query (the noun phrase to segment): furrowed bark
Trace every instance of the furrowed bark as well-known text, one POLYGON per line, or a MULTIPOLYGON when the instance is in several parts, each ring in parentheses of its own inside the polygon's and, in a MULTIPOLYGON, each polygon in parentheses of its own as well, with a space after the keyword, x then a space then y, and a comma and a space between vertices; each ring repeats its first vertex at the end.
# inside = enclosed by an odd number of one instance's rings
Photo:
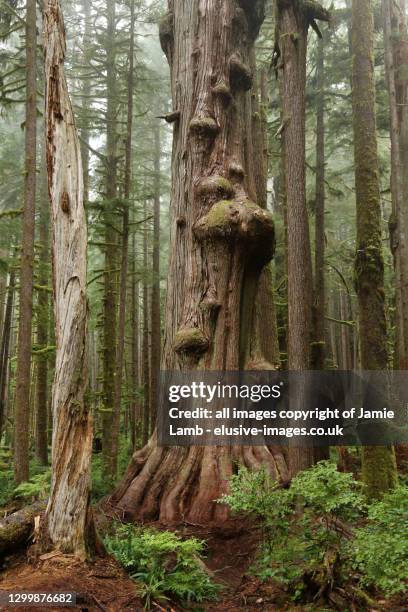
POLYGON ((58 0, 46 0, 44 8, 45 90, 46 150, 49 193, 51 205, 54 307, 56 336, 56 360, 52 402, 53 422, 52 461, 52 485, 44 522, 44 545, 49 541, 50 545, 66 553, 72 553, 82 559, 92 554, 95 538, 90 500, 90 476, 92 445, 92 419, 86 394, 88 383, 87 327, 88 309, 86 294, 87 250, 87 236, 86 217, 83 202, 83 185, 81 152, 64 72, 64 61, 66 48, 63 19, 58 0))
MULTIPOLYGON (((174 108, 179 112, 174 128, 172 177, 170 256, 162 363, 162 369, 233 370, 249 368, 251 364, 251 339, 255 324, 254 304, 262 271, 272 258, 274 249, 274 227, 270 216, 257 202, 254 167, 251 94, 253 75, 250 67, 253 45, 263 19, 265 3, 261 0, 205 0, 199 3, 168 0, 169 11, 160 26, 161 43, 170 65, 174 108)), ((253 469, 264 465, 276 479, 288 477, 286 463, 279 450, 275 453, 265 447, 218 447, 158 448, 155 433, 147 445, 133 456, 127 472, 111 498, 111 503, 128 519, 158 519, 164 523, 187 521, 195 523, 221 523, 229 518, 228 508, 215 502, 228 488, 228 481, 238 462, 253 469)))
MULTIPOLYGON (((308 216, 306 201, 305 150, 305 101, 307 38, 309 26, 313 24, 315 19, 329 21, 329 13, 323 10, 317 2, 293 2, 285 0, 278 0, 277 5, 277 37, 275 49, 275 66, 280 74, 283 116, 282 117, 282 141, 287 212, 288 319, 288 370, 309 370, 311 365, 312 320, 312 303, 313 281, 308 216)), ((299 471, 312 465, 314 460, 313 449, 301 449, 293 447, 290 451, 291 474, 295 474, 299 471)))

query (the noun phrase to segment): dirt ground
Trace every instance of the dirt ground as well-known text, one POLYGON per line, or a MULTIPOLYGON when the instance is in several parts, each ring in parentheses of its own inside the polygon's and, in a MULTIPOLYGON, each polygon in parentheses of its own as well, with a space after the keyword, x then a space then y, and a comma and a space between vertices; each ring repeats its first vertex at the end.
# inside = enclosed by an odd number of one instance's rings
MULTIPOLYGON (((69 607, 18 607, 22 612, 57 611, 66 610, 88 612, 140 612, 144 610, 142 601, 138 595, 137 585, 131 580, 112 558, 100 558, 91 563, 80 563, 68 555, 47 556, 31 562, 24 553, 6 559, 6 568, 0 576, 0 591, 55 591, 76 592, 78 605, 69 607)), ((294 606, 288 593, 279 588, 272 582, 261 583, 248 572, 253 560, 260 536, 258 529, 252 525, 237 523, 221 530, 211 530, 195 526, 180 526, 177 532, 186 537, 194 535, 207 541, 205 562, 214 579, 223 586, 218 601, 211 603, 184 607, 172 602, 156 602, 152 610, 162 612, 182 612, 188 610, 199 612, 250 612, 258 610, 265 612, 279 611, 304 612, 324 612, 331 609, 337 609, 346 612, 346 608, 307 606, 294 606)), ((379 600, 378 607, 363 608, 371 612, 386 610, 393 612, 408 612, 408 603, 401 600, 387 602, 379 600)), ((349 607, 350 612, 356 612, 363 609, 358 607, 349 607)), ((0 612, 12 609, 0 605, 0 612)))

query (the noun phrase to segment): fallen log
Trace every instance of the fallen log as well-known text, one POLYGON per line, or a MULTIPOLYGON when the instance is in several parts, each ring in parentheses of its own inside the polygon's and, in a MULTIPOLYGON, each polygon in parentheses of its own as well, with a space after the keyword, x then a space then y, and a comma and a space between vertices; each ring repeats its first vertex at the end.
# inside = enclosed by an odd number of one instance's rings
POLYGON ((43 500, 34 503, 19 510, 0 520, 0 560, 7 553, 18 549, 28 544, 34 530, 34 519, 45 510, 47 501, 43 500))

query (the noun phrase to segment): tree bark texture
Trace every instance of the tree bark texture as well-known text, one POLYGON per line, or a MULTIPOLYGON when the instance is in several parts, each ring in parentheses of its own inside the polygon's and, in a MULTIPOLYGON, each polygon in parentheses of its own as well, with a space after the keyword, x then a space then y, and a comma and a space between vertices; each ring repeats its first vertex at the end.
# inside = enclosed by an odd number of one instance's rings
MULTIPOLYGON (((260 275, 273 256, 274 246, 274 229, 271 216, 258 205, 253 164, 252 106, 251 95, 253 76, 250 66, 252 49, 264 16, 264 0, 204 0, 197 2, 168 0, 169 11, 160 26, 161 43, 170 64, 175 123, 173 149, 171 215, 171 240, 162 364, 162 369, 234 370, 247 368, 251 361, 251 338, 255 326, 254 310, 260 275)), ((228 480, 237 461, 253 468, 265 464, 274 477, 286 479, 288 475, 285 461, 280 451, 274 453, 265 447, 216 447, 158 448, 154 434, 147 446, 134 455, 125 477, 110 500, 129 518, 158 519, 167 524, 185 520, 196 523, 222 522, 228 518, 228 508, 214 502, 228 489, 228 480)))
MULTIPOLYGON (((361 366, 363 370, 385 370, 388 365, 384 286, 384 266, 382 248, 380 195, 376 132, 374 64, 374 34, 372 0, 353 0, 352 9, 353 87, 353 118, 355 161, 357 224, 357 246, 355 262, 355 280, 358 302, 361 366)), ((362 476, 369 497, 377 497, 395 485, 397 476, 394 449, 390 447, 362 447, 362 476)))
POLYGON ((315 268, 313 317, 314 321, 314 335, 312 349, 312 362, 315 369, 323 371, 325 363, 325 312, 326 308, 325 301, 325 222, 325 132, 324 107, 325 103, 324 90, 324 39, 319 39, 318 44, 316 78, 316 180, 315 207, 315 268))
MULTIPOLYGON (((315 2, 279 0, 277 4, 277 37, 275 50, 276 56, 275 62, 277 70, 281 72, 282 138, 287 215, 287 263, 288 285, 288 370, 309 370, 311 365, 313 279, 308 214, 306 201, 305 148, 305 102, 307 37, 310 24, 317 28, 314 19, 329 20, 329 13, 323 9, 315 2)), ((303 449, 292 447, 290 451, 290 461, 292 474, 311 466, 314 460, 313 448, 303 449)), ((304 390, 299 388, 299 393, 303 396, 304 390)))
POLYGON ((66 553, 72 553, 81 558, 91 555, 94 540, 93 520, 90 502, 90 479, 92 444, 92 419, 86 395, 88 384, 87 328, 88 310, 86 295, 87 249, 87 236, 86 217, 83 202, 83 185, 81 153, 64 71, 64 61, 66 48, 63 19, 58 0, 49 0, 45 3, 44 20, 46 131, 46 152, 49 192, 51 207, 54 305, 57 350, 52 402, 53 422, 52 461, 52 485, 45 518, 45 530, 52 546, 66 553))

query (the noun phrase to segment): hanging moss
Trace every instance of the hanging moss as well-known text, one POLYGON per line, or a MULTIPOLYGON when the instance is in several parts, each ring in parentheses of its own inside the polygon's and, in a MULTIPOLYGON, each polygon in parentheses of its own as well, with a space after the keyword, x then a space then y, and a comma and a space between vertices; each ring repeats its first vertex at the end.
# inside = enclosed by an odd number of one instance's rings
POLYGON ((200 329, 196 327, 187 327, 179 330, 174 337, 173 345, 174 351, 180 354, 194 354, 198 355, 203 353, 209 348, 209 341, 200 329))

